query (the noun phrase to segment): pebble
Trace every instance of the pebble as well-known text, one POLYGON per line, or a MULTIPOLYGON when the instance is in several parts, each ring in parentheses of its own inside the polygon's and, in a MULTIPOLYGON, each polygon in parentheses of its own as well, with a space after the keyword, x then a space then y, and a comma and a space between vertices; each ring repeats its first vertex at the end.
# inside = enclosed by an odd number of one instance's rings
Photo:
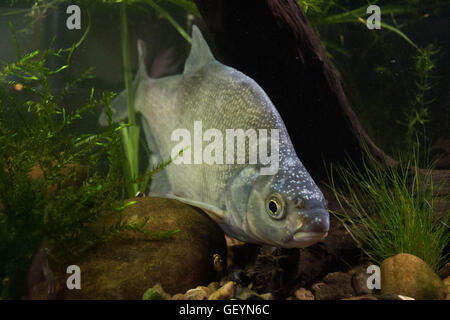
POLYGON ((183 295, 185 294, 179 293, 174 295, 173 295, 171 299, 172 300, 187 300, 187 298, 183 295))
POLYGON ((376 296, 368 294, 369 295, 365 295, 352 297, 341 299, 342 300, 379 300, 376 296))
POLYGON ((261 294, 260 297, 264 299, 262 300, 273 300, 273 294, 269 292, 267 293, 261 294))
POLYGON ((367 285, 367 280, 370 276, 371 275, 367 273, 365 269, 360 269, 354 273, 351 280, 351 284, 356 294, 356 295, 360 296, 367 295, 371 294, 373 290, 368 288, 367 285))
POLYGON ((208 286, 208 288, 210 292, 211 293, 217 291, 220 287, 220 286, 219 282, 211 282, 208 286))
POLYGON ((415 299, 410 297, 399 295, 394 294, 384 295, 378 295, 368 294, 370 295, 366 295, 351 297, 340 300, 415 300, 415 299))
POLYGON ((346 298, 350 297, 354 295, 354 291, 351 285, 351 275, 347 273, 341 272, 334 272, 326 275, 322 282, 317 283, 312 286, 311 289, 313 293, 316 300, 333 300, 346 298))
POLYGON ((301 300, 315 300, 315 298, 312 292, 303 288, 301 288, 295 291, 295 295, 296 299, 301 300))
POLYGON ((165 292, 160 283, 157 283, 157 284, 147 290, 143 295, 142 299, 145 300, 168 300, 170 299, 170 295, 165 292))
POLYGON ((443 280, 443 282, 447 289, 446 296, 445 300, 450 300, 450 276, 449 276, 443 280))
POLYGON ((234 298, 235 292, 235 282, 231 281, 229 281, 224 285, 210 295, 208 299, 211 300, 229 300, 233 298, 234 298))
POLYGON ((450 276, 450 262, 448 262, 440 269, 438 274, 440 278, 444 279, 450 276))
POLYGON ((184 295, 187 301, 188 300, 206 300, 210 294, 210 290, 207 287, 201 286, 196 287, 196 288, 188 290, 184 295))

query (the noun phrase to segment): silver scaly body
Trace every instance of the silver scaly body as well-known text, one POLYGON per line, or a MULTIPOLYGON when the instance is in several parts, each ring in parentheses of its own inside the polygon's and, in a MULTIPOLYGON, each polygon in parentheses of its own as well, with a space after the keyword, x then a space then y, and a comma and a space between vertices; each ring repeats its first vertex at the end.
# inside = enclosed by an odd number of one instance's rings
MULTIPOLYGON (((279 171, 273 175, 260 175, 260 164, 207 164, 170 164, 152 180, 150 195, 177 199, 205 210, 222 228, 229 235, 243 241, 279 247, 305 247, 323 239, 328 234, 329 218, 323 195, 298 158, 293 147, 282 119, 267 95, 255 81, 242 73, 215 60, 199 30, 194 25, 192 49, 186 62, 183 74, 157 79, 148 78, 145 68, 145 45, 140 40, 138 46, 140 65, 134 84, 135 94, 135 109, 142 114, 145 121, 143 127, 150 150, 153 154, 152 163, 167 161, 175 144, 170 138, 174 130, 182 128, 194 133, 194 121, 202 121, 203 131, 214 127, 225 135, 226 129, 267 129, 268 133, 273 129, 279 129, 279 171)), ((113 101, 113 121, 120 121, 126 117, 125 92, 113 101)), ((105 112, 100 119, 101 124, 106 125, 105 112)), ((202 142, 205 147, 209 142, 202 142)))

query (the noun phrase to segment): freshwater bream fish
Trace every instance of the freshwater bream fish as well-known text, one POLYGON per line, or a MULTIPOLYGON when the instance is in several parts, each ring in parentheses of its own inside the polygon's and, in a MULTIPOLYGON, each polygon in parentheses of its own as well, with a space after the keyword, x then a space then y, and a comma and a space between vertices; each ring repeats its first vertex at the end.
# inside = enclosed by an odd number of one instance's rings
MULTIPOLYGON (((154 154, 152 161, 162 162, 168 160, 177 142, 172 141, 172 135, 175 130, 184 128, 193 134, 195 125, 201 121, 203 130, 212 129, 225 134, 227 129, 257 130, 266 129, 269 133, 278 128, 279 140, 278 172, 267 175, 260 174, 263 164, 217 162, 213 164, 179 164, 171 163, 152 179, 149 195, 176 199, 185 203, 201 208, 217 222, 228 235, 246 242, 279 247, 305 247, 325 238, 329 228, 329 216, 323 195, 297 156, 282 119, 267 95, 254 80, 233 68, 223 65, 214 58, 199 29, 194 25, 192 35, 192 46, 182 74, 156 79, 148 77, 145 64, 145 44, 138 40, 139 69, 134 81, 135 110, 143 115, 143 128, 150 151, 154 154)), ((121 121, 126 118, 126 93, 122 92, 112 102, 113 122, 121 121)), ((99 120, 102 125, 108 124, 104 111, 99 120)), ((207 145, 205 138, 199 142, 207 145)))

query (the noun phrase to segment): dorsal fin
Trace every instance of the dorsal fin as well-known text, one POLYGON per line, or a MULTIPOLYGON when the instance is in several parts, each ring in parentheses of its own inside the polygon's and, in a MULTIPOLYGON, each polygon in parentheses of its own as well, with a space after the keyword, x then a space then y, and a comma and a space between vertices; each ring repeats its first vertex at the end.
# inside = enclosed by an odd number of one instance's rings
POLYGON ((197 71, 199 69, 209 62, 215 60, 211 52, 207 43, 203 37, 201 32, 197 26, 193 25, 192 32, 192 43, 191 50, 189 56, 186 61, 184 69, 184 73, 188 73, 197 71))
POLYGON ((137 79, 141 77, 144 78, 148 78, 147 70, 146 69, 146 65, 145 61, 147 53, 146 49, 146 45, 144 41, 140 39, 139 38, 137 42, 138 58, 138 71, 135 79, 137 79))

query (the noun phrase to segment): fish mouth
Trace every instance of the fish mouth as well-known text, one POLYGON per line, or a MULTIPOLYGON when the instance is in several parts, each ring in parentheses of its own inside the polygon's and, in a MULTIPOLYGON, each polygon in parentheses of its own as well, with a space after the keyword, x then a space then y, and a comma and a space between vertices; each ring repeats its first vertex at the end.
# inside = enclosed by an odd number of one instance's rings
POLYGON ((297 241, 301 241, 318 240, 323 240, 328 234, 328 232, 304 232, 298 231, 300 232, 296 232, 293 236, 293 240, 297 241))
POLYGON ((316 243, 325 239, 328 234, 328 232, 306 232, 301 231, 294 233, 293 236, 288 239, 283 245, 287 248, 304 248, 316 243))
POLYGON ((309 246, 325 239, 328 234, 329 228, 329 213, 323 205, 323 202, 316 199, 310 199, 305 201, 305 207, 297 213, 300 215, 297 217, 296 226, 292 233, 289 234, 286 245, 290 247, 294 247, 303 248, 309 246))

